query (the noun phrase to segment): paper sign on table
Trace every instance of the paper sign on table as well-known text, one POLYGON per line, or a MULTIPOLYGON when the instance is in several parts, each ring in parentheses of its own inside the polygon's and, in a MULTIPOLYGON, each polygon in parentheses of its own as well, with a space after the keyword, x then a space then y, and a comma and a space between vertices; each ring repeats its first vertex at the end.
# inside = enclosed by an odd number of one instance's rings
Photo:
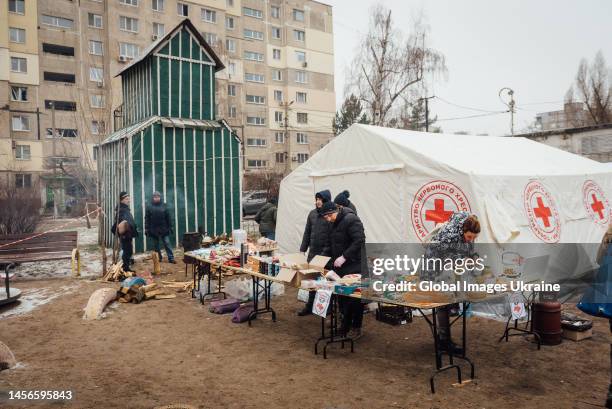
POLYGON ((319 289, 316 293, 315 298, 313 305, 312 312, 314 314, 325 318, 327 314, 327 310, 329 306, 332 294, 332 290, 319 289))

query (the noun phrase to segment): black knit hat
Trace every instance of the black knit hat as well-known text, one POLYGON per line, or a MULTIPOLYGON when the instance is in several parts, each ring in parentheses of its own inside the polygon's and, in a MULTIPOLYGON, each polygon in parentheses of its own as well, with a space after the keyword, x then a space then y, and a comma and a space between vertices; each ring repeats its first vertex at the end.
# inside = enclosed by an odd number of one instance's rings
POLYGON ((338 211, 337 207, 336 206, 333 202, 324 202, 321 207, 321 208, 318 209, 320 215, 324 216, 338 211))
POLYGON ((340 193, 334 198, 334 203, 341 206, 346 207, 350 206, 349 205, 349 200, 350 194, 348 190, 345 190, 340 193))
POLYGON ((315 200, 319 198, 320 198, 323 203, 326 202, 331 201, 331 192, 328 190, 323 190, 321 191, 316 193, 315 196, 315 200))
POLYGON ((119 193, 119 199, 120 201, 129 196, 129 194, 127 192, 123 191, 119 193))

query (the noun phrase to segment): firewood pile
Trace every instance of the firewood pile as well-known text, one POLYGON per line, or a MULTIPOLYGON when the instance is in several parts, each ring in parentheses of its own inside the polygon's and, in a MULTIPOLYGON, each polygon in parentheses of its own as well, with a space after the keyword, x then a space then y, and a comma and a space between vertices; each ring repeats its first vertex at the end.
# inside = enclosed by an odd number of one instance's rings
POLYGON ((145 285, 136 284, 129 287, 121 287, 118 293, 118 301, 124 303, 139 303, 145 300, 156 299, 168 299, 175 298, 176 294, 171 293, 163 286, 160 287, 157 283, 152 283, 145 285))
POLYGON ((110 268, 102 278, 102 281, 121 281, 125 279, 133 276, 133 272, 125 272, 122 267, 122 262, 118 262, 110 267, 110 268))

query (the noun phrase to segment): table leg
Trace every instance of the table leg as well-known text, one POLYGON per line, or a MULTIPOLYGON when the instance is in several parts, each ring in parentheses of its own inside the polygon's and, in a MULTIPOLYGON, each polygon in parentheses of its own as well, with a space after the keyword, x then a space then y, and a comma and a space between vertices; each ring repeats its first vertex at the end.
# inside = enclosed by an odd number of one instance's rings
POLYGON ((276 322, 276 312, 271 307, 271 291, 272 281, 268 280, 258 277, 252 277, 253 287, 253 311, 249 314, 248 321, 250 327, 251 325, 251 321, 261 314, 267 313, 271 313, 273 323, 276 322), (260 294, 264 296, 264 307, 262 308, 259 307, 259 298, 260 294))
POLYGON ((325 341, 325 344, 323 348, 323 356, 325 360, 327 357, 327 347, 331 344, 336 343, 340 343, 343 349, 346 342, 349 342, 351 346, 351 353, 354 353, 354 341, 345 334, 339 334, 338 327, 337 295, 332 295, 328 309, 330 317, 331 327, 328 337, 325 333, 325 318, 321 318, 321 336, 315 341, 315 354, 318 354, 318 347, 319 343, 325 341))
POLYGON ((207 281, 208 286, 206 294, 200 296, 200 300, 202 304, 203 304, 209 296, 211 300, 215 295, 219 294, 223 295, 223 299, 228 298, 225 292, 221 290, 222 286, 222 267, 220 266, 217 267, 218 281, 218 287, 217 291, 211 291, 212 277, 212 270, 211 265, 207 263, 208 276, 207 281))

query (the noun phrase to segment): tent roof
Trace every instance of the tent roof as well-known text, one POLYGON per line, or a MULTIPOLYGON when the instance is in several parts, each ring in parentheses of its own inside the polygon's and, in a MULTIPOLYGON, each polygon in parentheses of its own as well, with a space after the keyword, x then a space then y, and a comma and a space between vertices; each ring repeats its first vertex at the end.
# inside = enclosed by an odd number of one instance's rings
POLYGON ((173 37, 174 33, 185 27, 191 32, 214 62, 215 64, 215 72, 226 68, 215 52, 207 42, 189 19, 183 19, 180 23, 167 33, 149 45, 138 58, 134 59, 131 63, 122 68, 115 76, 116 77, 122 74, 138 64, 148 57, 151 54, 161 49, 166 42, 173 37))
MULTIPOLYGON (((395 147, 392 151, 410 155, 405 160, 414 160, 415 156, 423 156, 432 161, 441 163, 467 174, 504 175, 510 176, 515 175, 558 175, 609 172, 609 167, 599 162, 521 137, 507 137, 437 134, 388 128, 360 124, 356 124, 337 137, 327 148, 339 145, 345 149, 364 148, 348 142, 351 134, 365 132, 372 138, 387 142, 395 147)), ((376 149, 376 145, 372 142, 368 149, 376 149)))

